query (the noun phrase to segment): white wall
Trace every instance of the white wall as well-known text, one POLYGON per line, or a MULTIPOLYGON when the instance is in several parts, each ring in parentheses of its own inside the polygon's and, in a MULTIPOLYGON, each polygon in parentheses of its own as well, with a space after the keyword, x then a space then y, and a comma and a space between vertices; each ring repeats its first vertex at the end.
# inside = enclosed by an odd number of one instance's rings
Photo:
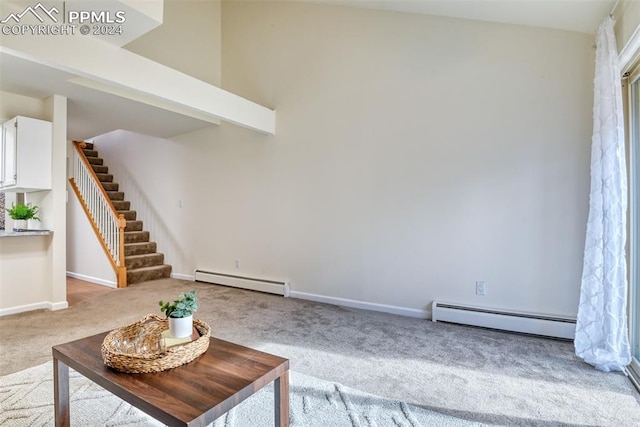
POLYGON ((128 50, 185 73, 216 86, 220 86, 221 62, 221 2, 217 0, 174 0, 164 2, 164 15, 162 25, 125 46, 128 50))
POLYGON ((576 315, 588 198, 593 66, 593 38, 585 34, 479 22, 309 4, 225 2, 222 7, 223 37, 223 88, 278 110, 277 136, 262 136, 228 124, 167 140, 117 133, 97 139, 99 149, 137 209, 145 205, 169 238, 152 233, 152 240, 158 240, 177 274, 190 274, 196 268, 289 279, 295 292, 402 307, 413 313, 425 313, 433 299, 562 315, 576 315), (475 296, 475 280, 488 281, 488 296, 475 296))
POLYGON ((21 115, 36 118, 45 116, 45 108, 42 100, 29 97, 9 92, 1 91, 0 94, 0 122, 4 123, 6 121, 11 119, 16 116, 21 115))
MULTIPOLYGON (((23 237, 8 237, 0 239, 0 315, 41 308, 61 309, 67 307, 66 296, 66 208, 65 204, 66 192, 66 153, 67 101, 65 97, 55 95, 42 100, 1 92, 0 117, 10 117, 21 115, 51 121, 53 125, 52 134, 52 190, 25 194, 25 200, 39 206, 39 216, 42 220, 42 227, 53 231, 53 236, 23 237)), ((15 196, 8 193, 8 203, 15 196)))
POLYGON ((54 233, 49 255, 51 259, 51 300, 56 302, 62 308, 66 308, 66 238, 67 162, 66 158, 67 150, 67 98, 59 95, 53 95, 44 100, 47 116, 52 123, 52 139, 53 143, 52 158, 52 189, 47 196, 47 204, 52 209, 48 217, 48 226, 54 233))
POLYGON ((627 0, 622 0, 616 9, 615 14, 615 31, 618 51, 622 50, 638 28, 640 24, 640 2, 627 0))

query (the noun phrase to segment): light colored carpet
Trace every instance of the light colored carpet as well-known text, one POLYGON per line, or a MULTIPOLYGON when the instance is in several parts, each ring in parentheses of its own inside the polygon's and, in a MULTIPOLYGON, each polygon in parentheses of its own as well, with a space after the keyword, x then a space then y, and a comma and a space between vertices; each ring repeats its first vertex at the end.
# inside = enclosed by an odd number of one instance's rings
MULTIPOLYGON (((339 384, 320 380, 291 371, 290 378, 290 421, 292 427, 392 427, 405 426, 418 427, 435 426, 452 427, 481 425, 441 414, 419 407, 357 391, 339 384)), ((27 427, 50 426, 54 424, 52 362, 47 363, 0 378, 0 424, 4 427, 27 427)), ((128 426, 147 427, 164 425, 70 369, 71 425, 76 426, 128 426)), ((212 427, 249 427, 272 426, 274 417, 273 387, 269 385, 214 422, 212 427)))
POLYGON ((352 309, 206 284, 167 279, 135 285, 104 294, 64 310, 54 312, 43 310, 0 317, 0 376, 51 361, 51 346, 132 323, 148 313, 159 313, 157 301, 171 299, 181 292, 195 287, 198 291, 201 307, 196 316, 211 325, 213 336, 291 359, 293 371, 394 400, 402 401, 466 420, 491 424, 515 426, 640 426, 640 396, 623 374, 599 372, 575 357, 572 343, 409 318, 382 313, 352 309))

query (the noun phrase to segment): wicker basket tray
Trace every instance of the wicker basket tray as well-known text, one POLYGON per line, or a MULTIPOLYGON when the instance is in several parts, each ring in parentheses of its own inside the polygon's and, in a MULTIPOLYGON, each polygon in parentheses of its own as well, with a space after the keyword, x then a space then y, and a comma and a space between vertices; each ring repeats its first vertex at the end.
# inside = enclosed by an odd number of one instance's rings
POLYGON ((106 336, 101 346, 101 350, 105 365, 122 372, 131 373, 148 373, 164 371, 190 362, 205 352, 209 345, 211 329, 204 321, 193 319, 194 326, 201 336, 197 339, 185 344, 166 348, 160 344, 162 332, 168 329, 168 320, 153 314, 148 314, 138 322, 112 331, 106 336), (130 351, 132 342, 135 343, 135 351, 130 351))

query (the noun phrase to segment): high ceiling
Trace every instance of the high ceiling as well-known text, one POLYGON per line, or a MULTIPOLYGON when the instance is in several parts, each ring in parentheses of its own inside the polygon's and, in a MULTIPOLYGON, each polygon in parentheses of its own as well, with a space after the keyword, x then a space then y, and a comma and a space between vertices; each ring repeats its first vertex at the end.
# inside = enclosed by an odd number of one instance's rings
POLYGON ((298 1, 339 5, 392 11, 414 13, 457 18, 514 24, 573 31, 594 34, 599 24, 610 11, 616 0, 296 0, 298 1))
MULTIPOLYGON (((67 96, 69 100, 68 137, 75 139, 84 139, 117 129, 125 129, 162 137, 167 137, 184 133, 211 125, 204 121, 71 83, 71 74, 4 53, 0 53, 0 90, 41 98, 56 94, 67 96)), ((543 27, 590 33, 594 33, 599 23, 611 10, 615 0, 292 0, 316 3, 327 3, 344 6, 353 6, 401 12, 416 13, 543 27)))

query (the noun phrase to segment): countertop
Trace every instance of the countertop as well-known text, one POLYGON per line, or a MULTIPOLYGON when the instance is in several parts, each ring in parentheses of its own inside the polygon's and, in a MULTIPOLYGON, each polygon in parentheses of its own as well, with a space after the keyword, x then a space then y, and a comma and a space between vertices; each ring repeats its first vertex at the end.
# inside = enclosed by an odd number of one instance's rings
POLYGON ((10 230, 0 230, 0 238, 9 237, 16 237, 39 236, 45 236, 52 235, 54 231, 48 230, 34 230, 20 231, 18 232, 10 230))

